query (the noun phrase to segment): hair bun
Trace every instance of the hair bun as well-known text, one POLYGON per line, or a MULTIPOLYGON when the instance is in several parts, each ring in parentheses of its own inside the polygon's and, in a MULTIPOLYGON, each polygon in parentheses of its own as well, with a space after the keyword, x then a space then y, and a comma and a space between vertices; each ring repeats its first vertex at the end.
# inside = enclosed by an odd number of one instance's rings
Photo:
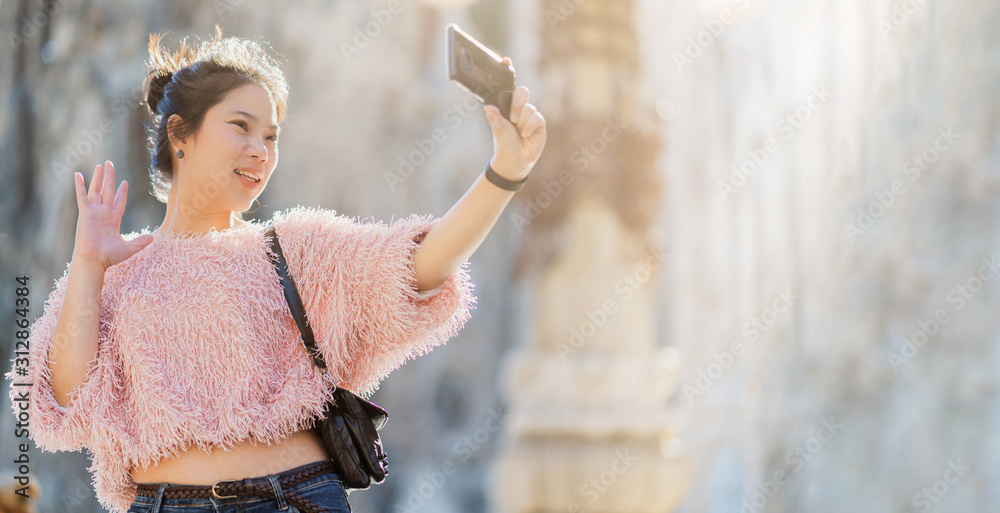
MULTIPOLYGON (((220 45, 224 48, 226 44, 223 40, 221 25, 216 23, 214 37, 210 40, 199 43, 189 42, 187 37, 182 38, 178 51, 172 51, 165 48, 162 43, 166 33, 151 33, 148 46, 149 58, 146 64, 148 72, 144 85, 145 96, 150 115, 155 119, 159 115, 158 108, 165 95, 165 87, 172 81, 174 74, 184 70, 202 60, 220 45)), ((232 51, 240 51, 239 48, 232 51)))
POLYGON ((164 95, 165 86, 172 80, 174 72, 166 70, 153 70, 148 76, 144 86, 146 103, 151 116, 155 118, 158 114, 157 108, 164 95))

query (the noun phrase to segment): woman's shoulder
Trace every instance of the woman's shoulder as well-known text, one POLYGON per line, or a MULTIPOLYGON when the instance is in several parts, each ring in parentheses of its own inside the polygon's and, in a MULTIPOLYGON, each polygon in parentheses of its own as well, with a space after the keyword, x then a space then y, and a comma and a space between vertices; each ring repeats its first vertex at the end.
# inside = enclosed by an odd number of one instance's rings
POLYGON ((351 216, 340 213, 333 209, 319 207, 297 206, 278 211, 273 214, 272 220, 279 234, 284 227, 286 231, 310 231, 315 230, 336 231, 382 229, 387 229, 394 225, 404 225, 425 223, 434 220, 434 216, 427 214, 411 214, 401 217, 394 216, 388 223, 373 217, 351 216))
POLYGON ((336 210, 327 208, 306 206, 298 205, 300 206, 290 207, 274 212, 271 221, 279 231, 283 227, 287 229, 304 229, 321 226, 326 224, 333 223, 352 222, 352 220, 340 214, 336 210))
POLYGON ((277 234, 282 240, 297 241, 304 244, 308 244, 312 242, 322 243, 340 239, 349 238, 358 227, 368 224, 361 220, 350 217, 328 208, 304 206, 301 205, 274 212, 271 220, 277 234))

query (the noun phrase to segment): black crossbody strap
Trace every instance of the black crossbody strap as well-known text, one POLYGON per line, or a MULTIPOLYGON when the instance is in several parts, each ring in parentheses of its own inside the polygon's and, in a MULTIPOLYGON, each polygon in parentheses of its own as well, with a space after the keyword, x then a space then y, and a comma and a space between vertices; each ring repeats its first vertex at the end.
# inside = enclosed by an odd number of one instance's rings
POLYGON ((270 248, 274 254, 271 259, 283 285, 284 294, 300 332, 300 340, 307 351, 312 357, 316 365, 326 373, 326 364, 322 355, 316 346, 313 332, 308 322, 306 312, 294 282, 288 272, 287 264, 284 256, 273 224, 269 224, 264 236, 269 239, 270 248))

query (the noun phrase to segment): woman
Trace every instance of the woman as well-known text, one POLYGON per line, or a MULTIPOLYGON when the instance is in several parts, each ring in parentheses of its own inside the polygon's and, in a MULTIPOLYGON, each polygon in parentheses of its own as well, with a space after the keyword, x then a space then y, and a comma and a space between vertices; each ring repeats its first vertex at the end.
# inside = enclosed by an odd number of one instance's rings
MULTIPOLYGON (((31 383, 31 436, 44 451, 89 449, 96 492, 101 504, 117 513, 173 511, 350 511, 346 495, 313 424, 328 397, 328 390, 302 345, 268 255, 263 223, 242 220, 241 215, 261 193, 277 166, 279 134, 289 93, 282 72, 255 42, 223 36, 217 25, 214 39, 172 54, 159 47, 160 36, 151 35, 146 100, 154 122, 150 129, 153 191, 167 206, 163 222, 154 231, 120 235, 128 184, 124 180, 115 192, 114 165, 96 166, 88 189, 82 174, 74 175, 79 213, 73 258, 47 301, 44 314, 30 329, 30 370, 20 383, 31 383), (218 485, 249 479, 245 493, 218 494, 218 485)), ((546 137, 545 120, 528 101, 528 89, 519 86, 514 95, 510 122, 491 105, 484 108, 494 135, 494 154, 487 169, 442 219, 414 215, 389 224, 359 223, 328 210, 298 207, 274 214, 272 221, 332 377, 344 388, 368 396, 391 370, 453 337, 465 323, 475 299, 465 263, 484 238, 540 155, 546 137)))

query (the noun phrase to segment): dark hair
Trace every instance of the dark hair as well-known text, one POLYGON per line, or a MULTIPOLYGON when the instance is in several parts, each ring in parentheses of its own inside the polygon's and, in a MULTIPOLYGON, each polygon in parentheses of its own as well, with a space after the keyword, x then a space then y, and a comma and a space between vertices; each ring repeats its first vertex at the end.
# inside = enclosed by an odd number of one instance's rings
POLYGON ((166 203, 174 178, 171 139, 185 138, 198 131, 208 109, 222 101, 229 92, 248 83, 256 83, 266 91, 275 105, 278 126, 284 121, 288 99, 288 85, 276 61, 268 55, 257 42, 235 37, 222 38, 222 29, 216 23, 214 39, 200 43, 197 47, 188 45, 186 36, 181 42, 180 49, 175 53, 163 49, 160 44, 164 34, 150 34, 149 47, 150 59, 147 63, 148 73, 143 85, 146 104, 153 123, 147 126, 149 150, 151 154, 150 176, 154 195, 160 202, 166 203), (175 114, 181 117, 181 123, 168 135, 168 120, 175 114))

